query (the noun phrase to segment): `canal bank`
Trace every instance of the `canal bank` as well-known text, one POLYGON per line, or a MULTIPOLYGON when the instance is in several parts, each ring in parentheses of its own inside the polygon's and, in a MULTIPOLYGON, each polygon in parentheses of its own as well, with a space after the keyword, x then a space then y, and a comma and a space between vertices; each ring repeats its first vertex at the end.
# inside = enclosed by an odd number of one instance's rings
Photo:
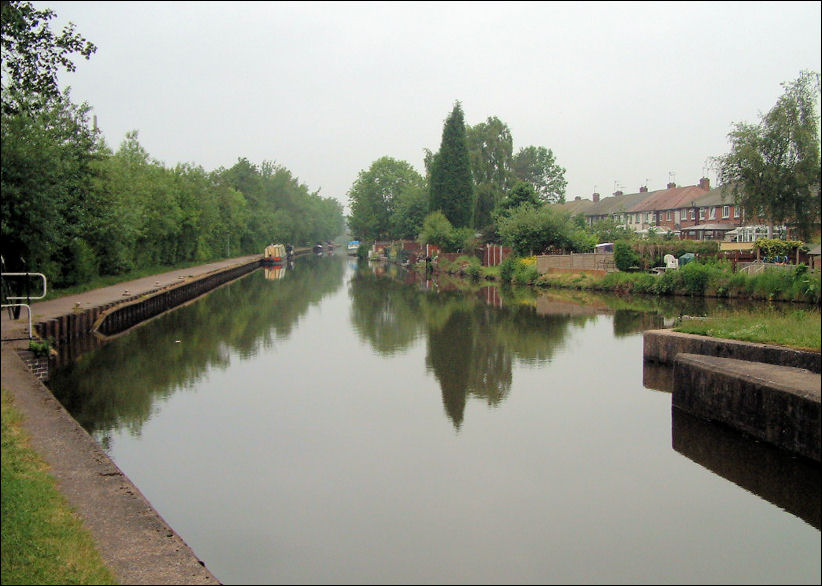
MULTIPOLYGON (((207 569, 207 560, 201 560, 159 514, 131 481, 54 397, 48 388, 26 366, 20 355, 28 346, 28 317, 24 308, 19 320, 11 320, 5 311, 2 315, 2 387, 11 394, 15 406, 23 415, 23 427, 30 439, 32 447, 49 466, 61 492, 79 515, 95 540, 102 557, 122 584, 220 584, 219 580, 207 569)), ((260 255, 252 255, 165 273, 54 300, 32 304, 31 324, 54 322, 65 323, 66 336, 91 322, 68 317, 127 305, 210 278, 218 285, 219 277, 259 265, 260 255)))
POLYGON ((702 418, 718 422, 751 436, 819 463, 822 452, 822 437, 820 433, 820 396, 822 359, 820 353, 792 349, 766 344, 720 339, 665 330, 645 331, 643 337, 644 361, 672 367, 671 387, 673 407, 702 418))

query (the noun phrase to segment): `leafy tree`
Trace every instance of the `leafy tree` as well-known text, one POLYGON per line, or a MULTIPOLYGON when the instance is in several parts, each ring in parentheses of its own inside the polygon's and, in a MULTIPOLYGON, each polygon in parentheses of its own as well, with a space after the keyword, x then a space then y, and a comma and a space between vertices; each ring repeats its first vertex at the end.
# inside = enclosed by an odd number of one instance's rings
POLYGON ((453 239, 453 235, 454 227, 447 218, 441 211, 435 211, 427 215, 424 220, 422 230, 419 237, 421 244, 431 244, 437 246, 442 249, 446 249, 450 246, 453 239))
POLYGON ((513 152, 513 143, 510 128, 496 117, 489 117, 486 121, 466 128, 467 142, 475 191, 474 228, 483 229, 492 224, 492 213, 510 188, 512 175, 511 171, 513 152))
POLYGON ((541 203, 533 186, 529 183, 522 181, 518 181, 509 194, 500 203, 499 210, 503 211, 507 211, 518 207, 527 204, 533 207, 539 207, 541 203))
POLYGON ((58 70, 75 71, 75 66, 70 58, 76 52, 87 59, 96 51, 96 46, 75 32, 73 23, 69 23, 57 37, 50 29, 48 21, 56 15, 51 9, 36 10, 30 2, 11 1, 3 0, 0 14, 2 45, 2 114, 10 114, 43 109, 49 101, 60 99, 57 78, 58 70))
MULTIPOLYGON (((569 220, 568 214, 547 206, 536 206, 529 204, 524 204, 498 216, 498 228, 499 234, 504 244, 511 247, 518 255, 525 256, 552 251, 573 249, 574 245, 573 232, 573 225, 569 220)), ((582 239, 583 245, 587 246, 587 240, 582 239)))
MULTIPOLYGON (((372 239, 385 239, 397 236, 396 229, 402 227, 404 232, 408 229, 408 225, 403 226, 404 220, 415 221, 411 218, 404 218, 400 214, 414 207, 414 199, 424 188, 424 179, 409 163, 386 156, 373 162, 367 171, 361 171, 348 194, 351 211, 349 219, 349 227, 353 235, 361 240, 372 239)), ((419 221, 419 211, 414 214, 419 221)))
POLYGON ((543 147, 529 146, 519 150, 513 159, 512 168, 514 177, 518 180, 531 183, 540 199, 545 203, 563 203, 565 199, 565 192, 567 184, 565 177, 565 169, 558 164, 551 149, 543 147))
POLYGON ((242 156, 232 168, 218 170, 215 174, 216 180, 224 184, 229 190, 229 194, 239 194, 244 201, 240 207, 230 195, 228 200, 239 213, 237 229, 230 231, 225 247, 235 251, 252 252, 261 250, 272 241, 279 241, 303 243, 334 238, 343 232, 342 208, 334 198, 323 198, 316 192, 312 192, 285 168, 270 161, 263 161, 260 165, 254 164, 242 156))
POLYGON ((429 213, 424 220, 419 239, 420 244, 432 244, 438 247, 444 252, 457 252, 471 249, 474 244, 474 234, 472 229, 468 227, 454 227, 441 211, 429 213))
MULTIPOLYGON (((636 236, 635 232, 614 218, 605 218, 596 222, 586 229, 597 238, 598 243, 615 242, 622 239, 629 239, 636 236)), ((584 220, 584 216, 578 215, 577 217, 584 220)))
POLYGON ((728 186, 737 204, 742 205, 748 214, 765 218, 774 223, 794 223, 806 240, 811 234, 814 222, 818 222, 820 207, 819 191, 820 177, 820 143, 818 105, 820 82, 819 73, 803 71, 795 81, 782 85, 785 90, 773 108, 763 116, 759 124, 737 123, 728 136, 731 143, 731 153, 713 159, 718 163, 720 184, 728 186))
POLYGON ((394 213, 391 219, 391 225, 392 233, 395 237, 403 239, 416 239, 421 232, 424 219, 428 212, 428 197, 423 180, 422 184, 408 186, 399 193, 396 199, 394 213))
MULTIPOLYGON (((98 157, 96 132, 88 123, 88 107, 72 105, 67 93, 38 111, 2 114, 0 149, 0 175, 2 232, 0 236, 0 247, 8 272, 23 269, 23 259, 29 270, 46 274, 50 283, 61 283, 65 269, 72 263, 70 246, 74 237, 85 238, 94 221, 89 209, 92 193, 93 163, 98 157)), ((74 251, 86 255, 83 244, 74 243, 74 251)))
POLYGON ((108 148, 88 122, 89 106, 71 104, 68 92, 57 92, 57 70, 72 70, 71 55, 76 52, 88 58, 95 48, 75 33, 71 24, 56 38, 48 29, 48 21, 55 15, 49 10, 37 11, 27 2, 3 2, 2 7, 2 155, 0 181, 2 185, 0 249, 8 272, 25 269, 46 273, 50 285, 61 287, 84 282, 97 275, 118 274, 135 268, 193 260, 200 261, 236 254, 259 252, 272 239, 302 241, 334 238, 343 230, 342 206, 332 198, 322 198, 299 182, 287 169, 268 161, 256 166, 243 157, 231 168, 207 173, 200 167, 182 164, 171 170, 151 158, 138 141, 137 132, 129 132, 115 154, 108 148))
POLYGON ((466 139, 466 132, 461 104, 457 102, 444 125, 440 149, 433 157, 430 168, 430 212, 441 211, 454 227, 466 227, 472 225, 473 203, 473 183, 466 139))
POLYGON ((222 173, 223 178, 227 181, 230 186, 240 192, 253 204, 257 204, 262 200, 263 183, 260 171, 257 165, 250 162, 244 157, 240 157, 237 162, 230 168, 222 173))

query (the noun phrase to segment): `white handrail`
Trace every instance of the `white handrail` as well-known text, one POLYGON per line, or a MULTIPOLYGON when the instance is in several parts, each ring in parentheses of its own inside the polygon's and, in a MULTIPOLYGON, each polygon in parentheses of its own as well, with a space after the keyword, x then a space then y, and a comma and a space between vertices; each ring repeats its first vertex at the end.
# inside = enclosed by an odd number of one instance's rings
MULTIPOLYGON (((41 273, 30 273, 24 272, 22 273, 0 273, 0 276, 4 277, 11 276, 23 276, 27 277, 32 276, 40 276, 43 280, 43 291, 41 295, 36 297, 28 296, 15 297, 9 296, 5 299, 12 300, 16 300, 25 299, 32 300, 42 299, 46 296, 47 288, 47 283, 46 276, 41 273)), ((6 307, 5 305, 2 307, 6 307)))
MULTIPOLYGON (((34 273, 26 272, 16 273, 0 273, 0 277, 28 277, 32 276, 42 278, 43 290, 41 295, 32 297, 33 296, 10 296, 6 297, 6 300, 22 300, 24 299, 28 301, 42 299, 46 296, 47 290, 47 280, 45 275, 41 273, 34 273)), ((32 325, 32 314, 30 306, 26 303, 15 303, 11 304, 2 304, 2 309, 13 307, 24 307, 27 309, 28 321, 28 336, 30 340, 33 336, 32 325)))
POLYGON ((2 309, 13 307, 24 307, 27 309, 28 321, 28 336, 30 340, 33 337, 32 332, 32 315, 30 306, 27 304, 20 303, 16 304, 2 304, 2 309))

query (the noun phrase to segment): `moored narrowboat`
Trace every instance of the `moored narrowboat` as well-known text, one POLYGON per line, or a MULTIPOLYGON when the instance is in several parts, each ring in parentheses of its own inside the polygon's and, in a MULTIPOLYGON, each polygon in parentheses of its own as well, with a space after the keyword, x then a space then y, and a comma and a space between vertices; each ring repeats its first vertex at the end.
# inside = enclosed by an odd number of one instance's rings
POLYGON ((270 244, 265 249, 263 257, 263 263, 268 265, 283 264, 286 262, 287 258, 286 247, 282 244, 270 244))

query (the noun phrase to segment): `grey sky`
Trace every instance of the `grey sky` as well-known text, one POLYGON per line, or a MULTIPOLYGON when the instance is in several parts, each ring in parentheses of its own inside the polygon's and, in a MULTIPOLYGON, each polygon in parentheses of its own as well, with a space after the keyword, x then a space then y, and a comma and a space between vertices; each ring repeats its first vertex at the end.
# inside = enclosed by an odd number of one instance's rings
POLYGON ((650 190, 664 188, 672 175, 678 185, 694 185, 705 172, 715 185, 715 172, 706 169, 708 158, 728 152, 727 135, 734 122, 757 122, 782 93, 781 83, 794 80, 804 68, 820 72, 820 2, 640 3, 522 3, 468 2, 356 3, 334 2, 34 2, 58 13, 51 28, 58 31, 68 21, 99 48, 89 61, 77 60, 77 72, 61 74, 62 85, 71 85, 74 102, 88 101, 109 145, 115 149, 131 129, 152 157, 169 166, 188 161, 209 170, 233 165, 239 157, 282 164, 310 188, 347 204, 347 193, 359 172, 384 155, 406 161, 423 173, 424 149, 438 150, 444 121, 459 99, 469 126, 495 115, 511 128, 515 150, 530 145, 549 147, 566 171, 567 199, 621 189, 629 194, 647 183, 650 190))

